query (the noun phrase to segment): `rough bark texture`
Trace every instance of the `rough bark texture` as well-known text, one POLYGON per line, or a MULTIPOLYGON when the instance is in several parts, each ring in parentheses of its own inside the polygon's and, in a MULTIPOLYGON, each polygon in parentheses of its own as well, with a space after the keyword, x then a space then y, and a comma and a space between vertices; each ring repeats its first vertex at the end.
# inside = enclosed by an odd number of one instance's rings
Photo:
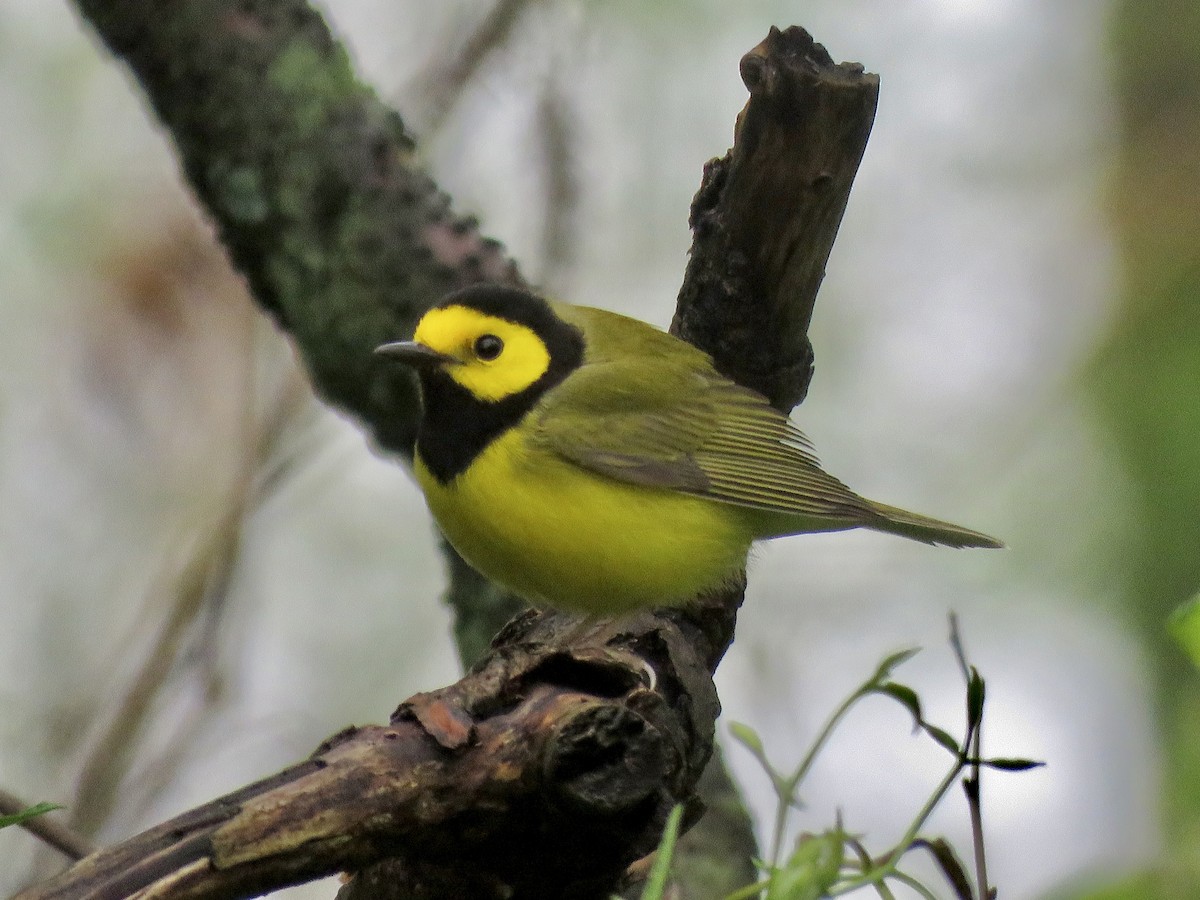
POLYGON ((707 667, 687 624, 646 614, 606 627, 571 647, 558 642, 575 629, 567 619, 527 614, 512 623, 486 661, 449 688, 406 700, 387 727, 352 728, 330 739, 310 760, 180 816, 113 848, 94 853, 61 877, 21 895, 25 898, 115 897, 242 897, 342 870, 359 870, 383 858, 393 861, 353 881, 351 895, 423 897, 606 897, 629 863, 653 849, 663 822, 676 800, 689 797, 709 755, 713 719, 720 709, 707 667))
POLYGON ((741 76, 752 97, 738 118, 734 149, 706 166, 702 185, 693 202, 690 223, 694 233, 691 255, 671 331, 711 354, 724 374, 765 394, 779 410, 789 411, 803 400, 812 376, 813 350, 806 334, 826 265, 873 122, 878 95, 878 78, 856 63, 834 64, 826 49, 800 28, 772 29, 766 39, 741 59, 741 76))
MULTIPOLYGON (((696 785, 710 756, 718 704, 710 677, 732 639, 741 591, 678 610, 646 613, 583 631, 557 614, 528 614, 509 624, 477 666, 456 685, 406 701, 389 726, 346 730, 306 761, 88 858, 22 897, 244 897, 340 870, 357 871, 346 897, 604 897, 631 862, 652 848, 673 803, 696 809, 696 785)), ((143 0, 76 0, 105 42, 128 63, 179 148, 186 173, 259 301, 293 337, 320 392, 362 420, 383 446, 409 454, 417 415, 412 385, 370 355, 375 344, 408 333, 419 313, 447 289, 478 279, 520 281, 499 247, 452 214, 447 200, 412 162, 411 144, 398 118, 353 78, 344 54, 315 13, 296 0, 190 0, 169 5, 143 0)), ((807 322, 873 114, 878 81, 855 66, 836 66, 802 29, 773 30, 742 62, 750 97, 729 155, 710 164, 693 207, 695 242, 673 329, 713 353, 722 369, 786 409, 803 397, 812 371, 807 322)), ((745 817, 726 815, 710 820, 725 830, 686 839, 680 856, 714 858, 704 845, 745 848, 745 817)), ((714 896, 729 881, 723 875, 683 874, 684 896, 714 896)), ((464 576, 464 591, 487 592, 464 576)))

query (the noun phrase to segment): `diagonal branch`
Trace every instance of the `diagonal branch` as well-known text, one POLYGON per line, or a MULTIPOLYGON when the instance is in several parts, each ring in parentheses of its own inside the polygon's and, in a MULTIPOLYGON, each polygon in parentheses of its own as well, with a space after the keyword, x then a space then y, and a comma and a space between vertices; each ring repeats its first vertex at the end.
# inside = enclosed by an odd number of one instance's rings
POLYGON ((244 896, 389 858, 403 863, 405 896, 604 897, 628 863, 651 850, 676 797, 685 799, 703 767, 718 705, 706 664, 677 623, 645 613, 606 630, 593 644, 572 648, 556 645, 562 619, 529 615, 511 625, 502 646, 456 685, 410 699, 395 712, 390 727, 351 728, 328 741, 311 759, 89 857, 63 875, 20 895, 26 900, 89 896, 207 898, 244 896))
POLYGON ((166 4, 152 0, 77 0, 77 6, 110 49, 128 65, 175 144, 189 183, 216 224, 222 241, 258 301, 295 340, 315 385, 325 398, 357 416, 383 446, 407 456, 413 444, 416 398, 412 379, 372 357, 373 346, 409 332, 424 309, 451 289, 479 279, 521 281, 499 244, 481 235, 474 221, 455 215, 448 200, 416 162, 413 142, 398 116, 355 78, 345 51, 313 8, 299 0, 188 0, 166 4))

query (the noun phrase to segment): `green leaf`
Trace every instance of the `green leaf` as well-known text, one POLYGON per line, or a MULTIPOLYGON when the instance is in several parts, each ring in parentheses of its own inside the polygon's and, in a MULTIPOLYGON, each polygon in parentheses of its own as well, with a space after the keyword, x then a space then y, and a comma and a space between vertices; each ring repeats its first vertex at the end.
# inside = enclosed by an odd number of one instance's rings
POLYGON ((776 794, 780 802, 796 804, 795 795, 795 786, 777 772, 771 764, 766 755, 764 746, 759 735, 750 726, 737 722, 730 722, 728 727, 731 735, 735 740, 751 752, 771 781, 776 794))
MULTIPOLYGON (((1146 870, 1115 880, 1067 893, 1052 895, 1056 897, 1069 897, 1073 900, 1143 900, 1149 898, 1169 896, 1165 882, 1170 878, 1159 871, 1146 870)), ((1178 886, 1173 889, 1178 896, 1178 886)))
POLYGON ((10 815, 0 816, 0 828, 16 825, 54 810, 63 809, 60 805, 44 802, 10 815))
POLYGON ((823 884, 827 888, 837 880, 841 872, 846 854, 846 844, 848 837, 841 825, 841 816, 839 811, 837 828, 827 832, 823 837, 827 851, 818 862, 819 874, 823 884))
POLYGON ((891 673, 894 669, 919 653, 921 648, 913 647, 895 652, 884 659, 879 665, 869 684, 879 684, 890 678, 891 673))
POLYGON ((765 750, 761 738, 753 728, 742 723, 734 721, 728 725, 731 736, 761 760, 765 758, 765 750))
POLYGON ((944 730, 929 723, 924 722, 920 725, 924 731, 939 744, 957 757, 961 757, 962 751, 956 739, 944 730))
POLYGON ((1200 593, 1174 610, 1168 619, 1168 630, 1174 639, 1188 655, 1194 665, 1200 668, 1200 593))
POLYGON ((957 900, 972 900, 973 892, 970 880, 963 864, 949 842, 942 837, 931 840, 919 839, 914 843, 914 847, 923 847, 931 854, 954 891, 957 900))
POLYGON ((651 871, 641 896, 641 900, 662 900, 667 888, 672 860, 681 825, 684 807, 678 803, 669 814, 651 871))
POLYGON ((990 758, 979 760, 980 765, 1003 771, 1024 771, 1045 766, 1045 762, 1019 758, 990 758))
POLYGON ((914 731, 920 727, 923 721, 922 711, 919 696, 911 687, 895 682, 887 682, 875 688, 873 692, 891 697, 906 707, 914 719, 914 731))
POLYGON ((985 684, 977 669, 971 665, 967 691, 967 715, 968 727, 972 732, 978 727, 982 718, 985 699, 985 684))
POLYGON ((866 871, 873 866, 873 861, 867 849, 859 839, 850 836, 847 841, 847 845, 853 850, 857 857, 858 867, 860 871, 866 871))
POLYGON ((838 879, 844 858, 846 835, 839 828, 817 835, 803 835, 798 839, 796 848, 785 864, 772 872, 767 892, 767 900, 819 900, 838 879))

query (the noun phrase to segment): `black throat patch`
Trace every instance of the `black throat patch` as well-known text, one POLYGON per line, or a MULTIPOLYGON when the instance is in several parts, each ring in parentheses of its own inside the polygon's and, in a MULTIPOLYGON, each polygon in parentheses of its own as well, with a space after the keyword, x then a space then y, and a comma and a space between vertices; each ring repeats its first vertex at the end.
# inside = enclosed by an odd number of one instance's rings
POLYGON ((416 450, 425 466, 437 481, 445 485, 464 472, 485 448, 524 418, 545 393, 560 383, 583 362, 584 338, 576 328, 558 318, 543 300, 521 292, 492 287, 467 289, 443 302, 471 306, 533 329, 546 345, 550 360, 546 372, 524 390, 494 402, 481 400, 440 369, 421 372, 423 413, 417 439, 416 450))

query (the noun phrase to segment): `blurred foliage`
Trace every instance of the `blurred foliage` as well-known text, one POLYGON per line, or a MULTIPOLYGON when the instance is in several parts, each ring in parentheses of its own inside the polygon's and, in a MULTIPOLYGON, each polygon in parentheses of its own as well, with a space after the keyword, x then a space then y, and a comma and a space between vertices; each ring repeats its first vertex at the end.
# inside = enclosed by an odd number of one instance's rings
POLYGON ((1200 169, 1195 148, 1200 145, 1200 5, 1190 0, 1173 0, 1156 4, 1118 3, 1111 24, 1120 145, 1112 192, 1112 211, 1123 263, 1120 303, 1110 336, 1099 349, 1089 380, 1100 416, 1128 474, 1141 516, 1126 523, 1124 595, 1131 619, 1143 630, 1153 659, 1165 752, 1164 807, 1168 859, 1154 875, 1087 894, 1091 897, 1195 897, 1200 879, 1200 679, 1182 651, 1167 638, 1168 614, 1200 588, 1200 358, 1200 169))
POLYGON ((1200 668, 1200 593, 1172 612, 1169 622, 1171 634, 1192 660, 1193 664, 1200 668))

